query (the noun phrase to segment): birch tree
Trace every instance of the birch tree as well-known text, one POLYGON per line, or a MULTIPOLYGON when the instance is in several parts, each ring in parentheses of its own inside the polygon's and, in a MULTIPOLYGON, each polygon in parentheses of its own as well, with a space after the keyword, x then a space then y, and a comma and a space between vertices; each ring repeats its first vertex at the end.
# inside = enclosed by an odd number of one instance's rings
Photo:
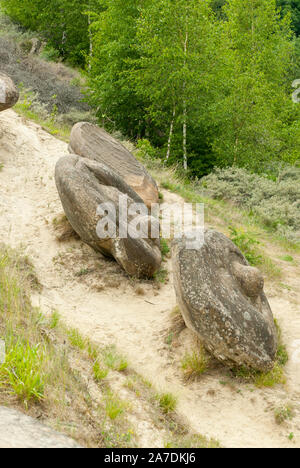
POLYGON ((178 138, 181 131, 181 152, 184 170, 188 170, 188 151, 189 135, 196 117, 201 115, 201 108, 204 103, 206 75, 211 60, 212 44, 213 16, 209 6, 209 2, 193 0, 188 2, 181 0, 159 0, 155 2, 149 1, 144 3, 140 16, 137 34, 140 58, 132 73, 138 92, 148 104, 147 111, 151 120, 161 131, 165 135, 166 153, 165 159, 169 161, 175 138, 178 152, 178 138))

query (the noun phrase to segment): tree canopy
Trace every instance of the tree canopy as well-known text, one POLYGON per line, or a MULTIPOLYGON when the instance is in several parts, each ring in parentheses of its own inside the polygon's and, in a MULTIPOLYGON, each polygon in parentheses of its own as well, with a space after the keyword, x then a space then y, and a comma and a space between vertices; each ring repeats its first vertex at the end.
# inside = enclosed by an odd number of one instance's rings
POLYGON ((280 163, 299 164, 300 132, 300 107, 292 101, 292 81, 300 77, 300 25, 300 0, 159 0, 51 0, 0 0, 5 12, 17 23, 42 35, 64 60, 81 66, 85 71, 89 88, 87 99, 96 110, 100 124, 113 131, 118 130, 133 139, 147 139, 156 149, 156 153, 169 164, 180 164, 194 176, 200 177, 208 173, 215 166, 239 165, 258 172, 273 172, 280 163))

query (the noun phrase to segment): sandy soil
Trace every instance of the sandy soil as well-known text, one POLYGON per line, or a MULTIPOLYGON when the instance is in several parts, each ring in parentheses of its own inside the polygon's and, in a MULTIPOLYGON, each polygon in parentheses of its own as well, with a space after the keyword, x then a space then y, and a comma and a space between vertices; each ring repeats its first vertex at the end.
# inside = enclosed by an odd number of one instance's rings
MULTIPOLYGON (((180 353, 193 340, 189 331, 184 330, 178 340, 178 350, 171 349, 166 342, 166 331, 170 325, 170 313, 176 304, 173 287, 170 260, 167 266, 170 272, 170 280, 159 288, 150 282, 132 283, 114 262, 109 262, 76 239, 61 244, 56 240, 52 221, 62 210, 54 180, 54 169, 56 161, 67 152, 67 145, 48 134, 41 127, 19 116, 11 110, 0 114, 0 161, 4 166, 0 174, 0 236, 2 241, 14 247, 22 247, 34 263, 43 291, 32 299, 47 314, 56 308, 67 323, 100 344, 115 344, 128 358, 131 366, 155 385, 158 390, 171 391, 179 397, 178 413, 185 417, 193 430, 207 436, 217 438, 225 447, 300 447, 300 351, 297 358, 297 342, 300 338, 300 257, 295 265, 281 262, 285 272, 284 287, 279 288, 267 283, 267 292, 275 315, 282 327, 284 340, 287 345, 291 358, 287 368, 287 385, 261 390, 247 384, 223 385, 227 378, 225 369, 212 370, 198 382, 188 384, 183 381, 178 361, 180 353), (294 419, 279 426, 274 421, 274 408, 293 403, 295 414, 294 419), (294 433, 294 441, 287 440, 289 433, 294 433)), ((165 192, 165 201, 178 200, 177 196, 165 192)), ((272 253, 277 259, 283 253, 279 250, 272 253)))

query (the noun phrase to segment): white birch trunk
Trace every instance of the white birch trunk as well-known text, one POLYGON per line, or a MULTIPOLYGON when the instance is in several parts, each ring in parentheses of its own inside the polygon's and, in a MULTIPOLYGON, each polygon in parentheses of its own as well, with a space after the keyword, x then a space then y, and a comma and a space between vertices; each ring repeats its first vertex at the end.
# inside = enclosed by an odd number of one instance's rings
POLYGON ((174 104, 173 115, 173 117, 170 125, 170 129, 168 141, 168 146, 167 150, 166 161, 168 161, 170 156, 171 149, 172 137, 173 139, 174 122, 176 113, 176 109, 174 104))
MULTIPOLYGON (((183 155, 184 169, 186 172, 188 168, 187 155, 187 105, 185 93, 186 93, 186 83, 184 80, 183 91, 184 96, 183 105, 183 155)), ((184 62, 184 66, 186 66, 187 54, 188 39, 188 35, 187 26, 186 28, 186 35, 184 45, 184 53, 185 57, 184 62)))

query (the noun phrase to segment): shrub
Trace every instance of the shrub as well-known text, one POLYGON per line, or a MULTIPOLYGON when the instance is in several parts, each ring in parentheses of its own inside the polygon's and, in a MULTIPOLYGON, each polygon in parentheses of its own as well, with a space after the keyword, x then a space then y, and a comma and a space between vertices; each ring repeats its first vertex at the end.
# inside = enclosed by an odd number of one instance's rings
POLYGON ((159 394, 155 397, 158 401, 159 405, 163 412, 167 414, 175 411, 177 404, 177 398, 173 395, 170 393, 166 393, 162 394, 159 394))
POLYGON ((59 51, 58 51, 51 46, 48 45, 44 47, 40 55, 42 59, 46 60, 47 61, 55 61, 55 62, 59 60, 60 55, 59 51))
POLYGON ((280 407, 281 408, 276 408, 274 413, 276 423, 280 425, 281 424, 287 420, 291 420, 294 416, 294 412, 293 408, 289 405, 288 406, 280 407))
POLYGON ((194 351, 191 353, 186 353, 181 363, 182 368, 186 379, 188 380, 192 379, 196 379, 204 373, 205 373, 208 367, 209 359, 203 347, 201 345, 198 350, 194 351))
POLYGON ((286 166, 280 170, 275 180, 259 175, 251 173, 244 169, 234 167, 225 169, 217 169, 211 174, 202 180, 202 186, 209 195, 214 198, 230 201, 239 206, 249 211, 250 214, 258 216, 265 226, 270 229, 285 237, 292 242, 300 242, 300 169, 292 166, 286 166))
POLYGON ((260 264, 262 260, 262 256, 256 251, 256 247, 260 243, 255 239, 248 233, 244 232, 243 230, 239 230, 231 226, 229 228, 230 234, 230 238, 241 251, 244 255, 247 260, 250 264, 250 265, 255 266, 260 264))

